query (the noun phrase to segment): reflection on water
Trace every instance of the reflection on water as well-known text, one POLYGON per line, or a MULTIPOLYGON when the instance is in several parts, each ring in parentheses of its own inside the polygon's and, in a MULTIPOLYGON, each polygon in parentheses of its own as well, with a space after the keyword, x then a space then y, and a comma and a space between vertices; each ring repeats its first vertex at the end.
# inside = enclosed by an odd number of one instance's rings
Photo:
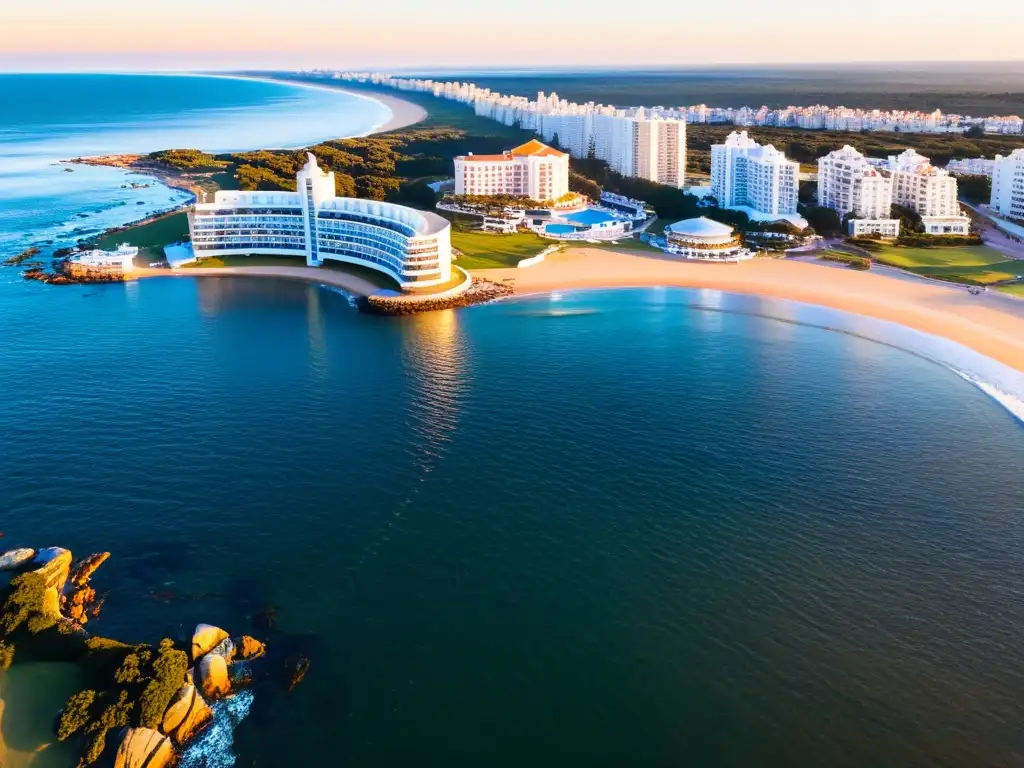
POLYGON ((74 764, 76 751, 73 745, 54 743, 53 726, 69 696, 80 687, 82 680, 79 668, 72 664, 31 662, 17 665, 6 671, 0 673, 0 767, 5 768, 67 768, 74 764))

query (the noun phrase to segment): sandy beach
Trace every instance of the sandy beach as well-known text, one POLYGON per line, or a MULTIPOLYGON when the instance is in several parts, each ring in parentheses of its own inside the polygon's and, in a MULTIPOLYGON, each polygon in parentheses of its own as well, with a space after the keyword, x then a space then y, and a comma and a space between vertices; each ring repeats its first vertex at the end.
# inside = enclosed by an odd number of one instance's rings
POLYGON ((760 295, 819 305, 893 322, 954 341, 1024 373, 1024 301, 994 292, 976 296, 961 288, 787 260, 759 259, 741 264, 713 264, 675 261, 654 256, 578 247, 555 256, 534 267, 478 270, 472 274, 497 282, 511 280, 518 295, 582 288, 667 286, 712 289, 735 293, 760 295))

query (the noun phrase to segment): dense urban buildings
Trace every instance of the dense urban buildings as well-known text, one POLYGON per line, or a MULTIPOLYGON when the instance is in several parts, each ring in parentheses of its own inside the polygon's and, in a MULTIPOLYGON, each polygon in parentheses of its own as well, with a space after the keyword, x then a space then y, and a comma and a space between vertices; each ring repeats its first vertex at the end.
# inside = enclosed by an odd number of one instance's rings
POLYGON ((849 145, 818 159, 818 204, 835 210, 841 218, 850 217, 849 233, 853 235, 878 234, 884 237, 896 237, 899 233, 899 221, 891 217, 893 198, 892 180, 879 169, 870 164, 865 156, 849 145))
POLYGON ((297 174, 297 192, 217 191, 214 202, 196 204, 189 215, 192 252, 196 258, 243 254, 261 254, 304 257, 308 266, 321 266, 325 260, 334 260, 369 267, 390 276, 404 289, 435 286, 448 282, 451 277, 450 227, 448 221, 435 214, 384 202, 335 196, 335 174, 320 170, 313 155, 309 153, 307 163, 297 174))
POLYGON ((947 171, 933 167, 928 159, 910 148, 897 156, 889 157, 883 172, 887 171, 892 181, 892 202, 920 214, 926 234, 941 235, 968 235, 970 227, 969 217, 963 216, 957 199, 958 191, 957 179, 947 171))
POLYGON ((962 175, 978 175, 992 177, 995 160, 983 158, 966 158, 968 159, 951 160, 947 163, 946 170, 953 174, 962 175))
POLYGON ((799 178, 799 163, 789 160, 771 145, 761 146, 744 132, 732 132, 723 144, 713 145, 711 149, 711 181, 712 193, 720 206, 725 208, 748 207, 760 213, 779 216, 797 214, 799 178))
POLYGON ((455 157, 455 194, 460 195, 509 195, 529 198, 536 201, 553 203, 568 194, 569 155, 535 140, 531 141, 499 155, 470 155, 455 157))
POLYGON ((994 211, 1004 216, 1016 219, 1024 220, 1024 148, 1014 150, 1009 156, 997 155, 993 165, 991 207, 994 211))
MULTIPOLYGON (((769 126, 848 131, 893 131, 927 133, 962 133, 976 125, 989 134, 1024 134, 1024 119, 1017 115, 977 117, 944 113, 938 111, 859 109, 840 106, 790 106, 778 109, 742 107, 738 108, 719 108, 702 105, 673 108, 654 107, 645 111, 670 119, 676 119, 691 123, 730 123, 741 127, 769 126)), ((508 96, 469 83, 393 77, 385 73, 344 72, 327 74, 334 78, 358 82, 366 82, 402 90, 427 92, 439 97, 473 105, 478 113, 509 125, 520 124, 523 128, 541 133, 548 142, 557 132, 561 144, 575 157, 585 157, 588 149, 584 140, 590 130, 586 124, 599 116, 623 112, 614 107, 591 102, 579 104, 561 99, 554 93, 549 96, 539 95, 535 102, 520 96, 508 96)))

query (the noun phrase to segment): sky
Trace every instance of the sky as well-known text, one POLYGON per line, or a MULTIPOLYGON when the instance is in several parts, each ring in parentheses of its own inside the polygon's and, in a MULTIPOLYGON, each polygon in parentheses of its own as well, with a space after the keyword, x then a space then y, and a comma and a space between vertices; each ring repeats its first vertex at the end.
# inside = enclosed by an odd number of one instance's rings
POLYGON ((513 0, 501 3, 471 0, 87 0, 0 0, 0 71, 34 71, 333 68, 410 69, 495 67, 518 68, 878 61, 1007 61, 1024 59, 1024 0, 989 0, 979 14, 957 0, 857 0, 843 3, 818 0, 730 0, 724 3, 677 0, 647 0, 633 4, 606 0, 513 0))

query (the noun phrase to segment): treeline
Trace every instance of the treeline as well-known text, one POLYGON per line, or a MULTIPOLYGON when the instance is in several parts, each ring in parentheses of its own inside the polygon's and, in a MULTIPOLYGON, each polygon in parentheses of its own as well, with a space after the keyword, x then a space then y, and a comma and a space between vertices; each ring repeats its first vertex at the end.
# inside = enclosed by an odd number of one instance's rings
POLYGON ((911 148, 932 160, 933 164, 943 167, 950 159, 959 158, 984 157, 992 158, 997 154, 1009 154, 1013 149, 1024 146, 1024 139, 1019 136, 986 135, 979 137, 968 137, 957 134, 928 134, 889 132, 852 132, 770 127, 741 128, 729 125, 692 124, 687 126, 688 168, 710 173, 710 149, 712 144, 722 143, 731 131, 744 130, 760 144, 772 144, 791 159, 811 166, 821 157, 848 144, 870 157, 885 157, 911 148))

